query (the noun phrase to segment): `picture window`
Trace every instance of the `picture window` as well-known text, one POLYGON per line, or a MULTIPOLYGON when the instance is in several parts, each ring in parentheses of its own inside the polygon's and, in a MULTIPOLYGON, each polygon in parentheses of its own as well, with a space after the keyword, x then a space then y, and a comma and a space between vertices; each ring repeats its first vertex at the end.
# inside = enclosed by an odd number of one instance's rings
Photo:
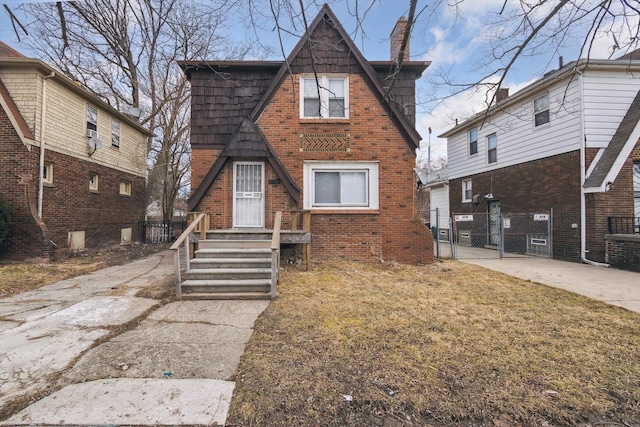
POLYGON ((366 162, 307 162, 304 166, 305 209, 378 209, 378 163, 366 162))

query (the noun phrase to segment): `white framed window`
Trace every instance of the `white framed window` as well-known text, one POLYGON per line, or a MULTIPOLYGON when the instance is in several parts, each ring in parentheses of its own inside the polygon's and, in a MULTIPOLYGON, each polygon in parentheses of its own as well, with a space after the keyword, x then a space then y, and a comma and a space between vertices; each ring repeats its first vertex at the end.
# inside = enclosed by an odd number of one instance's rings
POLYGON ((89 176, 89 187, 90 191, 92 191, 97 192, 99 187, 99 178, 98 174, 94 173, 90 173, 89 176))
POLYGON ((477 154, 478 150, 478 132, 477 128, 473 128, 468 132, 469 138, 469 155, 473 155, 477 154))
POLYGON ((348 106, 349 102, 348 97, 349 91, 347 75, 329 75, 301 75, 300 80, 300 87, 301 105, 300 110, 301 118, 348 118, 348 106))
POLYGON ((43 183, 48 184, 52 184, 53 182, 53 164, 49 163, 45 163, 43 166, 43 172, 42 170, 43 178, 43 183))
POLYGON ((87 131, 96 131, 97 133, 97 122, 98 116, 97 109, 93 106, 89 104, 87 105, 86 118, 86 127, 87 131))
POLYGON ((116 120, 112 119, 112 129, 111 138, 112 146, 116 148, 120 146, 120 122, 116 120))
POLYGON ((462 183, 462 201, 463 203, 472 201, 472 181, 473 180, 469 179, 467 180, 463 180, 462 183))
POLYGON ((130 196, 132 193, 132 186, 131 182, 122 180, 121 182, 120 180, 119 190, 119 194, 122 195, 130 196))
POLYGON ((327 162, 318 162, 310 161, 304 163, 303 173, 304 197, 304 209, 340 209, 377 210, 379 206, 379 175, 377 162, 347 162, 343 161, 327 162))
POLYGON ((488 163, 496 163, 497 161, 497 136, 495 133, 490 135, 487 138, 487 155, 488 163))
POLYGON ((549 98, 548 93, 539 97, 535 98, 533 102, 534 110, 534 123, 536 127, 546 124, 550 122, 549 109, 549 98))

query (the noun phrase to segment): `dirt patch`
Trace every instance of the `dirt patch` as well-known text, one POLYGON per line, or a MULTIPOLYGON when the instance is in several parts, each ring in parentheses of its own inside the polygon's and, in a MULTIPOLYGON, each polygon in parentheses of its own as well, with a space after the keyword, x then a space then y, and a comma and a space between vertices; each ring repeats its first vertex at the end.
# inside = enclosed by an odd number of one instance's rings
POLYGON ((573 294, 470 265, 452 261, 420 267, 401 266, 372 266, 338 261, 314 264, 310 272, 289 268, 283 272, 278 297, 259 318, 236 375, 237 384, 228 419, 231 425, 396 426, 551 426, 640 425, 640 315, 573 294))
POLYGON ((169 244, 133 244, 131 245, 113 245, 94 249, 90 249, 83 253, 50 263, 0 263, 0 298, 6 297, 35 289, 62 280, 93 272, 106 267, 125 264, 135 259, 168 249, 169 244))

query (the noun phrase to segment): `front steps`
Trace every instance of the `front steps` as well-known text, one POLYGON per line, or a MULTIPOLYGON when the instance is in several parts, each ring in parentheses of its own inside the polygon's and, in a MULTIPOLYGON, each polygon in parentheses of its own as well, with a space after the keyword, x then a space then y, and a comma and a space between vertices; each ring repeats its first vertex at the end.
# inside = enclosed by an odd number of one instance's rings
POLYGON ((200 240, 195 254, 195 258, 190 261, 190 267, 186 273, 187 279, 181 283, 182 299, 271 299, 272 267, 271 239, 265 239, 237 240, 238 236, 228 235, 223 238, 219 236, 208 236, 207 240, 200 240))

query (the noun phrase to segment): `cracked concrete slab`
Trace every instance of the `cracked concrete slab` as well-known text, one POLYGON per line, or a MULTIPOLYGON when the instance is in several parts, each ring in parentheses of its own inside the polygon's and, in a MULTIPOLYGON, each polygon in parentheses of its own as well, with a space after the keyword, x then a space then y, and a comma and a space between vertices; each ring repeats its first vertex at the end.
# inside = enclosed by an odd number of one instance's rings
POLYGON ((131 379, 110 379, 90 382, 68 386, 56 393, 34 404, 0 424, 15 426, 42 424, 67 425, 185 425, 224 425, 228 411, 235 383, 226 381, 207 379, 175 380, 131 379), (70 405, 69 402, 91 402, 84 405, 70 405))
POLYGON ((180 301, 161 306, 157 299, 134 297, 141 289, 144 296, 157 295, 149 290, 169 286, 174 273, 171 255, 167 251, 123 266, 114 267, 64 281, 0 301, 0 409, 17 398, 33 397, 36 393, 74 383, 33 404, 0 425, 34 425, 43 424, 66 425, 90 424, 165 425, 187 424, 206 425, 224 424, 235 383, 226 380, 232 379, 257 318, 270 301, 180 301), (112 326, 126 323, 155 308, 146 318, 135 324, 134 328, 96 346, 96 341, 105 338, 112 326))

